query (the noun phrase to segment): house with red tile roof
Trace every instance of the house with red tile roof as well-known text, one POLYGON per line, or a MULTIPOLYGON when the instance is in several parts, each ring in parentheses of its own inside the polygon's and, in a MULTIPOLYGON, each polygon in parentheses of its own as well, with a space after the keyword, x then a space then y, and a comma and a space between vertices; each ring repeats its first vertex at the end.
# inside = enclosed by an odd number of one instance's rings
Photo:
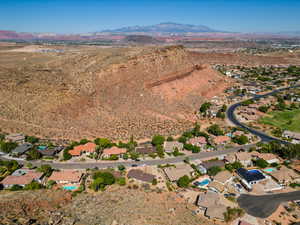
POLYGON ((227 136, 217 136, 213 138, 213 142, 217 145, 222 145, 227 143, 230 142, 231 138, 227 136))
POLYGON ((95 143, 89 142, 83 145, 80 145, 76 146, 71 150, 68 152, 73 156, 79 156, 85 153, 86 154, 90 154, 95 152, 96 150, 97 145, 95 143))
POLYGON ((263 159, 269 163, 269 164, 274 163, 279 163, 280 160, 279 160, 278 156, 274 155, 276 154, 268 153, 263 153, 255 152, 251 154, 258 159, 263 159))
POLYGON ((30 171, 29 172, 25 174, 20 176, 16 176, 10 175, 8 176, 1 182, 4 187, 5 188, 9 188, 13 186, 14 185, 18 185, 23 187, 28 184, 29 184, 33 181, 41 182, 41 179, 43 175, 44 174, 40 172, 30 171))
POLYGON ((188 140, 188 143, 196 146, 200 147, 206 144, 207 144, 206 138, 202 136, 198 137, 195 137, 188 140))
POLYGON ((104 158, 108 158, 113 155, 120 156, 124 155, 127 151, 127 149, 125 148, 119 148, 115 146, 112 147, 108 149, 104 149, 102 153, 102 157, 104 158))
POLYGON ((49 176, 48 181, 51 180, 55 181, 58 184, 79 184, 82 178, 83 174, 82 172, 74 170, 63 170, 61 171, 54 171, 50 177, 49 176))

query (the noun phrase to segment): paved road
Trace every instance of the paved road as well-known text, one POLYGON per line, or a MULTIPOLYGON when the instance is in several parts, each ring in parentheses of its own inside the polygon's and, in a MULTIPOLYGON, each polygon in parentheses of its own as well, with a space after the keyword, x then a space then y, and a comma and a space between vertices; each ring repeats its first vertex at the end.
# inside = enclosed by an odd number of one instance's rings
POLYGON ((269 216, 274 212, 275 212, 278 207, 281 203, 296 200, 300 200, 300 191, 294 191, 296 192, 291 192, 278 194, 262 195, 259 196, 243 194, 237 199, 238 205, 242 208, 249 214, 256 217, 265 218, 269 216))
MULTIPOLYGON (((139 161, 134 161, 130 160, 122 162, 103 161, 95 162, 61 162, 33 161, 29 161, 35 166, 39 166, 42 164, 48 164, 57 169, 81 169, 94 168, 96 167, 101 168, 116 167, 119 165, 123 165, 127 167, 131 167, 133 165, 155 165, 171 163, 178 163, 183 161, 187 156, 180 156, 178 157, 162 159, 155 159, 139 161)), ((247 145, 239 147, 234 147, 223 150, 208 152, 202 152, 194 154, 188 156, 191 161, 199 159, 204 159, 210 157, 216 157, 225 154, 236 152, 242 148, 246 150, 254 146, 252 143, 251 145, 247 145)), ((24 164, 28 163, 27 161, 18 159, 14 159, 20 163, 20 164, 24 164)), ((0 159, 8 159, 4 156, 0 156, 0 159)))
MULTIPOLYGON (((226 112, 227 118, 235 125, 239 127, 243 128, 253 134, 259 137, 264 142, 276 141, 280 142, 284 144, 288 144, 289 142, 278 139, 268 135, 268 134, 262 132, 249 127, 237 120, 236 116, 235 116, 234 112, 238 107, 242 105, 240 101, 239 103, 236 103, 230 106, 226 112)), ((257 95, 249 100, 256 100, 270 96, 282 91, 288 90, 289 89, 296 88, 300 87, 300 85, 297 85, 293 86, 285 88, 281 88, 265 94, 261 95, 257 95)))

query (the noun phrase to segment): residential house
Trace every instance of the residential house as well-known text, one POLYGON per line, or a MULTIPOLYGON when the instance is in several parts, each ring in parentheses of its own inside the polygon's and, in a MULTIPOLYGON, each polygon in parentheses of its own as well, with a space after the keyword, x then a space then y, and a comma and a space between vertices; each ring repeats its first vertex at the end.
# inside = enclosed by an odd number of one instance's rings
POLYGON ((156 152, 156 147, 155 147, 151 145, 147 146, 139 146, 135 148, 135 152, 143 155, 147 154, 151 154, 156 152))
POLYGON ((89 142, 88 143, 81 145, 76 146, 71 150, 68 152, 73 156, 79 156, 83 154, 91 154, 97 151, 96 150, 97 145, 95 143, 89 142))
POLYGON ((209 183, 207 187, 208 187, 208 189, 217 193, 221 193, 225 190, 225 186, 222 184, 216 181, 211 181, 213 182, 209 183))
POLYGON ((10 175, 15 176, 22 176, 28 173, 29 171, 29 169, 18 169, 16 170, 10 175))
POLYGON ((252 160, 252 154, 249 152, 239 152, 234 154, 236 158, 236 161, 239 161, 244 167, 248 167, 253 165, 252 160))
POLYGON ((219 110, 219 106, 215 105, 213 105, 206 111, 208 112, 206 112, 208 117, 212 118, 216 117, 217 114, 219 110))
POLYGON ((151 174, 143 172, 142 170, 136 169, 132 169, 128 172, 127 176, 128 178, 132 178, 145 182, 149 182, 151 183, 155 178, 155 176, 151 174))
POLYGON ((225 166, 225 162, 222 160, 208 160, 210 161, 205 161, 200 164, 207 170, 211 168, 212 167, 218 166, 219 167, 223 167, 225 166))
POLYGON ((207 173, 207 169, 203 166, 200 164, 196 166, 197 170, 202 174, 206 174, 207 173))
POLYGON ((43 150, 42 149, 38 149, 39 152, 44 156, 53 156, 57 154, 65 148, 62 146, 56 146, 58 147, 51 148, 47 148, 43 150))
POLYGON ((22 134, 14 133, 16 134, 10 134, 5 136, 5 140, 7 141, 19 143, 20 144, 25 142, 25 136, 22 134))
POLYGON ((213 143, 217 145, 223 145, 229 142, 230 142, 231 138, 230 140, 230 137, 226 136, 215 136, 213 139, 213 143))
POLYGON ((229 153, 231 154, 226 155, 225 160, 227 163, 234 163, 236 161, 236 157, 234 153, 229 153))
POLYGON ((190 177, 191 172, 193 172, 193 169, 189 166, 191 165, 185 164, 176 164, 176 166, 173 166, 167 167, 163 169, 168 179, 173 182, 178 180, 181 177, 185 175, 188 175, 190 177))
POLYGON ((196 137, 189 139, 187 143, 200 147, 202 147, 202 146, 207 144, 206 138, 202 136, 198 137, 196 137))
POLYGON ((5 178, 1 182, 4 187, 5 188, 9 188, 13 186, 14 185, 18 185, 23 187, 28 184, 29 184, 33 181, 41 182, 41 179, 43 175, 43 173, 32 171, 21 171, 23 172, 13 174, 15 175, 10 175, 5 178))
POLYGON ((280 161, 278 157, 279 156, 274 155, 276 154, 268 153, 264 153, 254 152, 251 154, 255 157, 257 158, 255 159, 262 159, 266 161, 270 164, 275 163, 279 163, 280 161))
POLYGON ((283 165, 280 169, 275 171, 271 173, 271 176, 281 184, 287 185, 288 184, 295 182, 295 183, 300 182, 300 175, 293 170, 288 168, 284 166, 283 165))
POLYGON ((82 172, 74 170, 63 170, 61 171, 54 171, 48 179, 48 181, 51 180, 55 181, 58 184, 80 184, 83 174, 82 172))
POLYGON ((197 202, 197 206, 199 206, 199 208, 205 211, 204 213, 206 217, 210 218, 211 219, 215 219, 224 220, 224 214, 227 210, 227 207, 221 203, 220 199, 220 195, 218 193, 211 191, 206 191, 208 192, 199 194, 197 202))
POLYGON ((233 177, 231 173, 228 171, 227 170, 219 172, 215 177, 214 175, 213 179, 214 181, 222 184, 223 185, 227 184, 229 182, 233 179, 233 177))
POLYGON ((108 149, 104 149, 102 155, 103 158, 108 158, 114 155, 117 156, 122 157, 126 152, 127 154, 127 149, 125 148, 119 148, 115 146, 112 147, 108 149))
POLYGON ((258 170, 248 170, 244 168, 239 168, 238 170, 237 168, 237 173, 241 178, 241 182, 247 190, 251 191, 252 189, 252 185, 260 182, 261 181, 265 180, 266 178, 264 174, 258 170))
POLYGON ((177 141, 165 141, 164 143, 164 147, 163 145, 165 152, 169 152, 168 153, 172 152, 176 149, 178 149, 180 152, 183 148, 183 143, 181 143, 177 141))
POLYGON ((12 154, 18 155, 22 155, 23 154, 32 148, 32 144, 28 143, 23 143, 25 144, 22 144, 18 146, 13 150, 12 149, 12 154))
POLYGON ((292 139, 292 143, 297 144, 299 144, 300 142, 300 133, 288 131, 287 130, 283 132, 283 137, 287 138, 292 139))

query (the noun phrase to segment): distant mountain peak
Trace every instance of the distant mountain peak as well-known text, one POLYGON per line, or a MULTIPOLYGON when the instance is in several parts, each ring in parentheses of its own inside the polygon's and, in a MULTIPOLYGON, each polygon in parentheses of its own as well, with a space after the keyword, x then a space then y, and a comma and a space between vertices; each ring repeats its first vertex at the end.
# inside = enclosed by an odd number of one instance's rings
POLYGON ((105 30, 101 32, 118 33, 124 33, 128 34, 129 33, 157 33, 170 34, 175 33, 173 34, 179 33, 177 34, 192 33, 213 32, 218 32, 218 31, 203 25, 198 25, 182 24, 171 22, 163 22, 155 25, 141 26, 134 26, 119 28, 118 29, 106 30, 105 30))

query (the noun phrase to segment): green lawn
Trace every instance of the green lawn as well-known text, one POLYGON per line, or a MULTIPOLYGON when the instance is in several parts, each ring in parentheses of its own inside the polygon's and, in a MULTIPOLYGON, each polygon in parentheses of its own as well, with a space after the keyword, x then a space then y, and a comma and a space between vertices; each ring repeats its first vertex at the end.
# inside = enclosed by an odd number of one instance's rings
POLYGON ((265 124, 277 127, 283 129, 292 131, 296 132, 300 132, 300 109, 293 109, 295 110, 275 111, 274 111, 270 113, 269 112, 267 116, 261 118, 259 122, 265 124))

